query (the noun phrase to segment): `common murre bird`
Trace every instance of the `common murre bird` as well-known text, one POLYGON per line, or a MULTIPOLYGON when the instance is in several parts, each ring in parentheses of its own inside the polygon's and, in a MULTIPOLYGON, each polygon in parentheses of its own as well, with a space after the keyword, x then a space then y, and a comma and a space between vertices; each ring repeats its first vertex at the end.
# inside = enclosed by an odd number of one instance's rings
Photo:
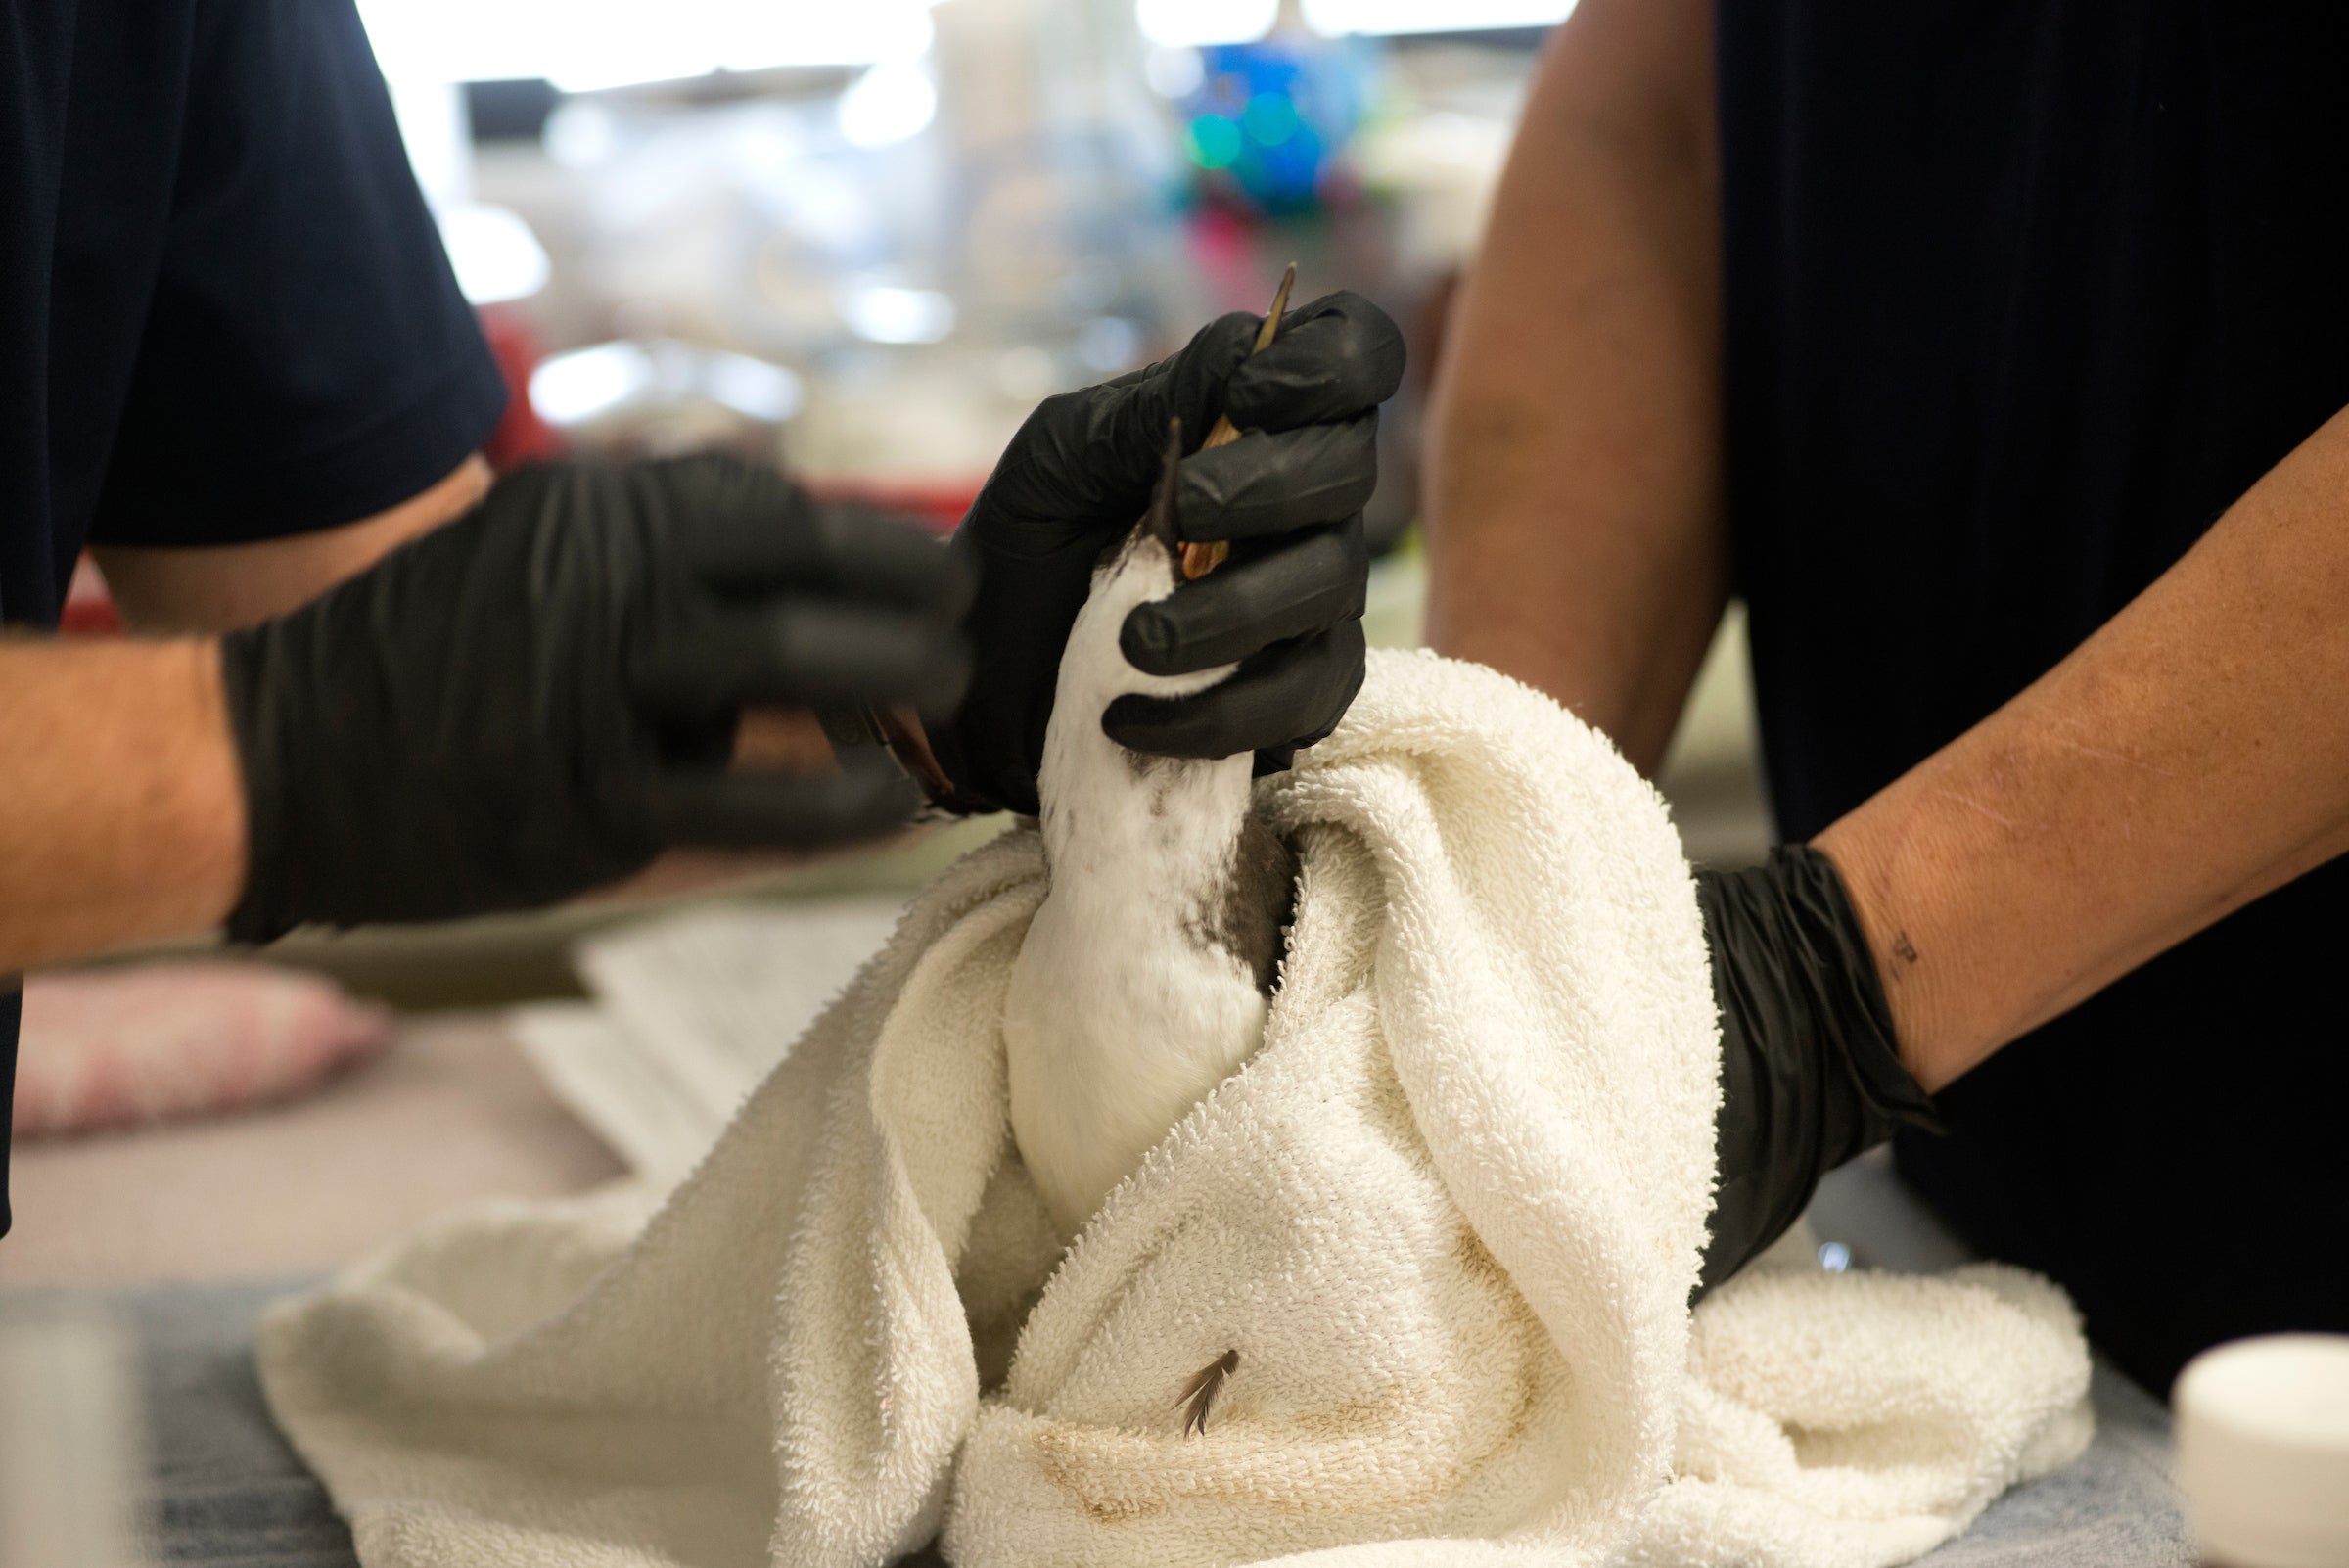
POLYGON ((1010 1116, 1017 1148, 1065 1244, 1181 1117, 1255 1050, 1263 1034, 1296 873, 1290 850, 1252 809, 1252 755, 1206 761, 1142 756, 1118 745, 1102 730, 1103 712, 1121 695, 1186 696, 1228 677, 1235 666, 1176 676, 1148 676, 1127 661, 1118 637, 1129 610, 1172 593, 1181 578, 1181 544, 1174 536, 1174 467, 1182 452, 1176 425, 1156 495, 1140 524, 1103 555, 1061 660, 1038 779, 1048 892, 1027 934, 1011 974, 1005 1018, 1010 1116))

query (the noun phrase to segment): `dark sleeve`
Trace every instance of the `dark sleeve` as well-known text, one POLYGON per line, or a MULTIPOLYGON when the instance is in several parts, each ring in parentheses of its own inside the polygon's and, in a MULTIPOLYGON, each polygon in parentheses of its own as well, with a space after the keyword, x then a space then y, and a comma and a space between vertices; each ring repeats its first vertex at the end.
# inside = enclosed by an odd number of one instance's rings
POLYGON ((133 381, 92 526, 95 541, 137 544, 223 543, 288 534, 353 522, 411 497, 450 472, 486 438, 505 405, 503 382, 452 273, 401 145, 390 100, 351 0, 221 0, 200 7, 168 237, 133 381))

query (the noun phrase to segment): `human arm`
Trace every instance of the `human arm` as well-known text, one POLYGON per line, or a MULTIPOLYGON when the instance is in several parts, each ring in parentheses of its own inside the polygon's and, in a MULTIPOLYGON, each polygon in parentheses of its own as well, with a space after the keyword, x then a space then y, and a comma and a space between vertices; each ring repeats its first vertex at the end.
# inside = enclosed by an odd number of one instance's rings
POLYGON ((238 543, 183 546, 102 544, 92 550, 114 601, 131 630, 154 635, 226 632, 292 610, 373 565, 388 553, 473 509, 486 493, 491 479, 487 464, 477 454, 414 496, 381 512, 346 525, 238 543))
MULTIPOLYGON (((1752 1207, 1767 1233, 1734 1234, 1739 1216, 1717 1212, 1717 1251, 1758 1250, 1802 1205, 1821 1171, 1922 1112, 1881 1070, 1894 1064, 1932 1090, 2179 940, 2348 847, 2349 744, 2327 709, 2342 667, 2344 437, 2337 418, 2261 482, 2167 575, 2046 677, 1816 839, 1844 908, 1821 907, 1799 941, 1785 919, 1816 861, 1701 878, 1725 1025, 1724 1190, 1752 1176, 1788 1187, 1752 1207)), ((1434 558, 1436 627, 1448 650, 1483 658, 1557 693, 1650 766, 1670 730, 1670 713, 1636 699, 1638 659, 1613 659, 1609 648, 1674 645, 1643 583, 1709 605, 1720 580, 1668 561, 1639 514, 1617 519, 1592 550, 1575 487, 1611 485, 1645 447, 1633 439, 1568 460, 1575 365, 1644 329, 1635 308, 1595 324, 1597 343, 1578 355, 1508 353, 1520 311, 1539 323, 1569 292, 1532 286, 1553 250, 1571 270, 1595 225, 1558 223, 1546 248, 1519 191, 1561 209, 1611 210, 1589 188, 1529 186, 1518 176, 1537 155, 1565 167, 1555 131, 1538 149, 1529 130, 1514 160, 1491 248, 1520 247, 1525 270, 1487 302, 1492 330, 1451 361, 1436 457, 1462 476, 1439 476, 1434 558), (1474 446, 1467 391, 1528 387, 1514 402, 1492 391, 1491 446, 1474 446), (1513 480, 1502 448, 1512 412, 1533 422, 1513 480), (1624 575, 1616 551, 1652 575, 1624 575)), ((1601 386, 1636 399, 1640 366, 1632 362, 1601 386)), ((1563 28, 1543 85, 1565 74, 1570 39, 1563 28)), ((1694 428, 1719 433, 1710 402, 1694 428)))
POLYGON ((1698 878, 1725 1034, 1720 1190, 1705 1279, 1715 1283, 1785 1228, 1824 1172, 1905 1123, 1929 1123, 1922 1097, 2183 939, 2349 848, 2349 729, 2337 720, 2337 694, 2349 678, 2349 413, 2328 422, 2257 484, 2170 570, 2038 682, 1822 832, 1807 850, 1779 850, 1766 869, 1698 878))
POLYGON ((1710 0, 1586 0, 1558 28, 1538 75, 1498 194, 1489 235, 1463 285, 1438 377, 1428 464, 1429 636, 1440 652, 1492 665, 1547 692, 1610 737, 1645 772, 1659 762, 1729 591, 1722 509, 1720 237, 1716 175, 1710 0))
POLYGON ((225 687, 250 805, 250 871, 229 933, 264 941, 298 924, 426 920, 549 903, 640 871, 662 848, 794 850, 856 840, 901 825, 914 804, 910 786, 885 768, 851 766, 817 777, 727 767, 745 710, 876 702, 944 710, 968 680, 968 658, 955 624, 968 582, 949 553, 912 525, 814 501, 772 471, 713 456, 636 465, 554 464, 501 479, 476 512, 411 544, 309 606, 222 640, 225 687))
MULTIPOLYGON (((1729 576, 1722 490, 1720 248, 1711 76, 1711 7, 1704 0, 1587 1, 1557 31, 1528 106, 1486 242, 1463 292, 1439 383, 1430 459, 1430 637, 1442 652, 1485 662, 1546 691, 1610 737, 1643 772, 1658 765, 1727 598, 1729 576)), ((1722 1030, 1717 1189, 1702 1280, 1709 1287, 1731 1274, 1798 1217, 1823 1173, 1909 1124, 1930 1123, 1930 1105, 1900 1064, 1888 1010, 1849 900, 1825 856, 1793 847, 1754 869, 1696 876, 1722 1030)))
POLYGON ((0 763, 0 970, 228 922, 234 935, 264 940, 298 923, 430 919, 552 901, 622 878, 670 844, 801 848, 867 836, 901 823, 911 802, 903 781, 866 769, 814 777, 726 771, 733 729, 745 706, 851 699, 946 705, 967 673, 952 620, 966 594, 951 557, 914 527, 816 506, 770 472, 700 458, 625 469, 561 465, 509 477, 467 516, 418 539, 309 605, 220 639, 0 643, 0 707, 24 738, 0 763))
MULTIPOLYGON (((477 455, 410 499, 357 523, 243 543, 180 546, 101 545, 93 549, 115 603, 132 631, 152 635, 226 632, 303 605, 412 539, 464 514, 484 498, 492 480, 488 465, 477 455)), ((804 862, 805 853, 677 852, 597 896, 619 899, 664 897, 719 886, 804 862)), ((745 712, 734 748, 738 765, 804 772, 822 772, 832 765, 834 753, 812 716, 803 712, 753 710, 745 712)))
POLYGON ((1927 1089, 1938 1089, 2011 1041, 2231 911, 2349 849, 2349 729, 2339 712, 2349 673, 2349 412, 2321 427, 2238 500, 2182 559, 2062 662, 1997 712, 1822 832, 1814 842, 1841 870, 1883 981, 1904 1062, 1927 1089))
POLYGON ((0 757, 0 975, 129 943, 216 927, 237 896, 245 861, 243 799, 222 698, 217 650, 207 639, 65 641, 16 637, 0 640, 0 725, 12 738, 0 757))
POLYGON ((141 941, 219 926, 242 886, 246 845, 241 782, 224 708, 217 649, 207 636, 297 607, 406 541, 471 508, 487 484, 478 457, 401 505, 342 528, 220 547, 101 547, 98 552, 115 601, 141 638, 55 641, 25 637, 0 643, 0 723, 18 740, 0 761, 0 974, 141 941))

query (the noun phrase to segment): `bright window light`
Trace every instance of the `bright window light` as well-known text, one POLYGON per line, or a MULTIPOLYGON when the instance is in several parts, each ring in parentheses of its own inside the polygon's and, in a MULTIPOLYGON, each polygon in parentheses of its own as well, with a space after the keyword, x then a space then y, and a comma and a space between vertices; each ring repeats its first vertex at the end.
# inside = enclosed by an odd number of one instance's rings
POLYGON ((800 379, 787 369, 745 355, 712 350, 702 355, 702 390, 714 399, 751 418, 781 424, 798 411, 804 398, 800 379))
POLYGON ((718 69, 749 70, 787 67, 855 66, 912 59, 928 47, 933 32, 927 0, 663 0, 658 6, 638 0, 359 0, 362 17, 386 75, 395 80, 547 79, 566 91, 589 91, 636 83, 697 76, 718 69))
POLYGON ((1390 34, 1541 26, 1559 23, 1573 8, 1574 0, 1302 0, 1303 17, 1313 29, 1329 36, 1348 33, 1390 34))
POLYGON ((929 125, 937 110, 937 93, 925 71, 910 62, 893 62, 872 67, 842 95, 837 117, 843 137, 856 146, 877 147, 909 139, 929 125))
POLYGON ((843 320, 858 335, 872 342, 891 344, 924 344, 942 341, 952 331, 956 314, 951 299, 940 292, 886 286, 860 286, 842 290, 836 301, 843 320))
POLYGON ((557 426, 573 425, 606 414, 651 385, 654 379, 652 361, 640 346, 625 343, 610 343, 546 358, 533 371, 529 388, 531 406, 545 420, 557 426))
POLYGON ((1151 87, 1162 96, 1171 99, 1182 99, 1198 89, 1204 80, 1204 62, 1197 48, 1189 46, 1158 46, 1150 49, 1145 56, 1145 76, 1151 87))
POLYGON ((1146 344, 1142 331, 1135 323, 1119 317, 1095 317, 1080 329, 1076 342, 1077 356, 1091 370, 1106 374, 1115 374, 1131 368, 1141 360, 1146 344))
POLYGON ((583 99, 560 103, 546 119, 541 138, 545 153, 557 163, 570 168, 591 169, 611 160, 620 150, 621 140, 618 122, 610 108, 597 100, 583 99))
POLYGON ((743 355, 661 339, 651 343, 613 342, 551 356, 534 369, 530 384, 530 402, 541 418, 558 427, 574 427, 612 415, 638 399, 709 399, 754 419, 776 423, 789 419, 803 404, 801 380, 788 369, 743 355))
POLYGON ((443 206, 437 213, 443 242, 462 293, 476 306, 530 298, 544 287, 550 275, 550 259, 526 221, 508 208, 468 203, 443 206))
POLYGON ((1263 38, 1272 27, 1278 13, 1278 0, 1137 0, 1136 15, 1141 31, 1150 43, 1166 49, 1249 42, 1263 38))

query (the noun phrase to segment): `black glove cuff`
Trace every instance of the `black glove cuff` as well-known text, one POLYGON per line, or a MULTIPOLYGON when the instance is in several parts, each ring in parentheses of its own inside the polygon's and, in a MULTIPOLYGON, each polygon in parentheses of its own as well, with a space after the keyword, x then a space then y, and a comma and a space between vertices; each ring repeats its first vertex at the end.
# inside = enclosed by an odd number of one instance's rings
POLYGON ((283 814, 271 807, 277 784, 291 760, 285 755, 285 739, 264 709, 261 669, 269 654, 263 642, 280 631, 274 622, 224 636, 220 644, 225 705, 239 758, 247 822, 247 871, 239 899, 226 920, 225 933, 232 942, 259 945, 277 940, 301 922, 293 911, 298 892, 282 885, 286 877, 299 874, 299 856, 289 854, 282 841, 283 814))
POLYGON ((1828 857, 1804 846, 1782 846, 1761 867, 1735 872, 1700 872, 1698 890, 1722 1029, 1722 1103, 1717 1115, 1717 1193, 1700 1292, 1727 1278, 1794 1223, 1826 1172, 1891 1136, 1901 1125, 1942 1131, 1931 1101, 1901 1063, 1889 1010, 1873 958, 1838 873, 1828 857))

